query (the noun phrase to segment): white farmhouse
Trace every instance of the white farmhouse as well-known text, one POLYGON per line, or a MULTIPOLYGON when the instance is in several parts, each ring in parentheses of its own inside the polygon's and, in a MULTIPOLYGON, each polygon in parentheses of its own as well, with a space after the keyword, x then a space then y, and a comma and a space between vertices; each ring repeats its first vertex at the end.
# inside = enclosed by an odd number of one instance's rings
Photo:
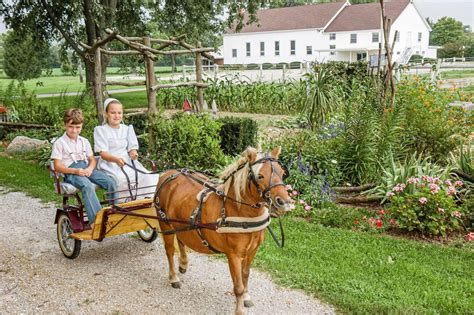
MULTIPOLYGON (((248 64, 305 62, 316 60, 322 62, 330 60, 345 61, 354 61, 363 59, 375 61, 378 57, 379 43, 383 44, 383 36, 380 3, 375 3, 351 5, 349 1, 340 1, 333 3, 325 3, 274 9, 262 9, 257 12, 258 23, 244 26, 240 32, 228 31, 223 38, 223 55, 225 64, 248 64)), ((405 64, 413 54, 420 55, 425 57, 436 58, 436 48, 429 46, 429 33, 432 29, 421 15, 411 0, 386 0, 385 5, 386 14, 392 21, 390 36, 390 43, 394 43, 395 31, 399 31, 394 46, 394 60, 401 64, 405 64)))

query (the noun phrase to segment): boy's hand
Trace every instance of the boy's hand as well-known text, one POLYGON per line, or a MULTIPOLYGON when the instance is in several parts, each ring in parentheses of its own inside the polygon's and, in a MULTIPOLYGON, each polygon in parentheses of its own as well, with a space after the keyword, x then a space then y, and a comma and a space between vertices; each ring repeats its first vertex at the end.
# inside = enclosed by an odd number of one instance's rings
POLYGON ((129 151, 129 155, 132 160, 137 160, 138 156, 137 150, 134 149, 129 151))
POLYGON ((81 176, 90 176, 88 175, 87 174, 86 169, 76 169, 76 175, 81 176))
POLYGON ((92 172, 93 172, 93 168, 87 167, 89 168, 84 169, 85 173, 84 177, 85 176, 87 176, 87 177, 91 176, 92 172))

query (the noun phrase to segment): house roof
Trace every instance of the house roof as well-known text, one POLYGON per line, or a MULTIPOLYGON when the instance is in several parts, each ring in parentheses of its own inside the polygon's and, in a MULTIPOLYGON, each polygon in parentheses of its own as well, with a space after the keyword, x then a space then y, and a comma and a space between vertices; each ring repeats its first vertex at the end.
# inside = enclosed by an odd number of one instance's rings
MULTIPOLYGON (((331 23, 325 30, 327 32, 335 32, 359 30, 368 30, 381 28, 381 11, 379 3, 370 3, 368 4, 360 4, 347 6, 342 11, 331 23)), ((385 12, 387 17, 391 19, 393 23, 411 1, 409 0, 392 0, 385 2, 385 12)))
MULTIPOLYGON (((327 24, 345 4, 345 0, 333 3, 325 3, 279 8, 258 10, 257 13, 258 22, 243 27, 240 33, 247 33, 286 30, 324 28, 327 24)), ((236 33, 235 30, 230 30, 226 33, 229 34, 236 33)))

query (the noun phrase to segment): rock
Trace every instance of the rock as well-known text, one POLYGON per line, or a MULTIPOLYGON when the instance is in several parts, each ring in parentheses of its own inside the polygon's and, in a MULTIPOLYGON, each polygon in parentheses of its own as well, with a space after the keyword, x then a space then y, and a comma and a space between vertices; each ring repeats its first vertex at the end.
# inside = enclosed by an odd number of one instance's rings
POLYGON ((48 144, 48 140, 42 140, 34 139, 23 136, 18 136, 14 138, 14 139, 7 148, 6 152, 9 154, 18 154, 31 152, 37 150, 43 146, 48 144))

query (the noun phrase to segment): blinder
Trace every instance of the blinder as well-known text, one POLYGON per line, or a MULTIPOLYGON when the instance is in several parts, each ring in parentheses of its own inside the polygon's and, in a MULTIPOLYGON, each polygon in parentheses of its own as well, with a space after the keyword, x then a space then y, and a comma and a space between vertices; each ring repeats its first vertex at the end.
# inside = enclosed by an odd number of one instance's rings
POLYGON ((256 187, 260 195, 267 203, 271 204, 272 202, 270 195, 270 190, 277 186, 284 186, 283 181, 289 176, 289 172, 286 166, 276 159, 268 156, 266 156, 250 164, 250 168, 249 181, 252 181, 256 187), (258 179, 255 173, 253 172, 252 168, 255 164, 268 162, 269 160, 271 167, 271 171, 269 183, 268 187, 262 191, 258 183, 258 179), (284 172, 281 176, 277 173, 276 175, 281 178, 281 182, 276 184, 272 184, 273 173, 276 173, 273 162, 278 163, 284 172))

